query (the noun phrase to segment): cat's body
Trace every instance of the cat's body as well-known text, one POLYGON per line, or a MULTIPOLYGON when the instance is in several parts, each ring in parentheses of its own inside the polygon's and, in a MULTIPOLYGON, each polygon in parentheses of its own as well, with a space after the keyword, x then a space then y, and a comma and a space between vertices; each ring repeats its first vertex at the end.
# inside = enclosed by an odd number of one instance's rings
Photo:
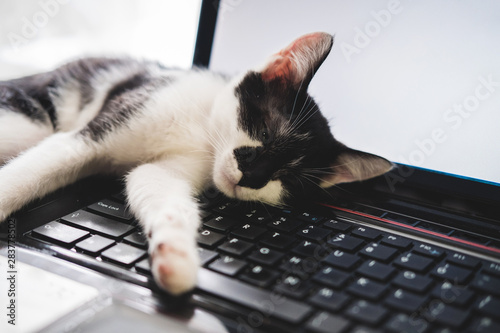
POLYGON ((151 62, 140 62, 129 59, 84 59, 64 66, 52 72, 0 83, 0 164, 5 163, 0 169, 0 221, 30 201, 85 176, 97 173, 112 173, 125 175, 127 197, 130 208, 149 236, 153 275, 160 286, 176 295, 194 287, 198 262, 195 239, 200 220, 194 196, 213 185, 229 196, 244 200, 254 200, 276 205, 284 204, 296 194, 307 194, 319 187, 327 187, 340 182, 366 179, 381 174, 391 168, 391 164, 382 158, 351 150, 335 140, 317 106, 307 92, 307 87, 314 73, 330 51, 332 39, 328 34, 316 33, 302 37, 276 55, 260 70, 252 71, 232 80, 203 70, 171 70, 151 62))

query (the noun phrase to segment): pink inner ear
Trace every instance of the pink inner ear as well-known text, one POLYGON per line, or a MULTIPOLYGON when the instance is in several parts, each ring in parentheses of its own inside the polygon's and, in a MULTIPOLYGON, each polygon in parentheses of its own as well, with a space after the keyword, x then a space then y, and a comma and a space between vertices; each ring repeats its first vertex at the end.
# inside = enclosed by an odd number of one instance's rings
POLYGON ((278 78, 286 79, 293 82, 299 81, 302 79, 296 77, 297 69, 298 64, 292 61, 292 53, 298 54, 305 53, 307 54, 307 49, 314 48, 314 43, 318 42, 320 39, 325 37, 325 33, 312 33, 301 37, 292 42, 292 43, 273 56, 273 59, 262 73, 262 79, 265 81, 269 81, 278 78))

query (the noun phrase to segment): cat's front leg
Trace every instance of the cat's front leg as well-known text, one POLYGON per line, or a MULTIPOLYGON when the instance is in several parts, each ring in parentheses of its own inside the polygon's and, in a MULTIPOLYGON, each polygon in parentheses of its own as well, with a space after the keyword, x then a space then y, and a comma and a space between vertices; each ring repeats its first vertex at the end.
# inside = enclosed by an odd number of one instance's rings
POLYGON ((199 257, 196 245, 196 236, 200 221, 198 206, 193 197, 192 184, 184 172, 179 169, 183 167, 166 161, 152 164, 145 164, 136 168, 128 174, 126 188, 130 209, 139 220, 148 236, 153 276, 158 285, 172 294, 177 295, 190 290, 195 287, 199 263, 199 257))
POLYGON ((6 164, 0 167, 0 222, 12 213, 16 211, 34 199, 39 198, 59 188, 69 184, 84 176, 94 173, 92 162, 96 156, 96 147, 89 143, 80 135, 71 133, 59 133, 51 136, 26 151, 6 164))

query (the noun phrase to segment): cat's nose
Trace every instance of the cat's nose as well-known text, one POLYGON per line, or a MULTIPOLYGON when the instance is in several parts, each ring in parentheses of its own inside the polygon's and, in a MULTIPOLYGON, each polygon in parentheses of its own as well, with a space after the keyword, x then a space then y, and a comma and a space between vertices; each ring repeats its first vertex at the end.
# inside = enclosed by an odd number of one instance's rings
POLYGON ((266 158, 261 155, 262 147, 246 147, 235 148, 233 152, 238 164, 238 169, 244 174, 238 184, 239 186, 248 187, 256 189, 262 188, 269 181, 270 175, 270 165, 266 158))

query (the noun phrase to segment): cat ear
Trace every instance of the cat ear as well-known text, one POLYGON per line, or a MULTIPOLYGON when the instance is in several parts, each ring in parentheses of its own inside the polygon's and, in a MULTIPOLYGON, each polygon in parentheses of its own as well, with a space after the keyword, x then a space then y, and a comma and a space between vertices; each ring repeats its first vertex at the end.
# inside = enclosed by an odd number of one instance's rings
POLYGON ((331 166, 332 173, 324 177, 319 186, 326 188, 339 183, 341 183, 360 181, 379 176, 389 171, 393 168, 393 164, 389 161, 379 156, 347 148, 348 149, 342 151, 335 159, 331 166))
POLYGON ((305 35, 297 39, 272 57, 261 72, 263 81, 270 81, 279 79, 286 83, 290 83, 296 88, 301 87, 307 87, 314 74, 326 58, 330 51, 333 44, 333 37, 326 33, 318 32, 305 35))

